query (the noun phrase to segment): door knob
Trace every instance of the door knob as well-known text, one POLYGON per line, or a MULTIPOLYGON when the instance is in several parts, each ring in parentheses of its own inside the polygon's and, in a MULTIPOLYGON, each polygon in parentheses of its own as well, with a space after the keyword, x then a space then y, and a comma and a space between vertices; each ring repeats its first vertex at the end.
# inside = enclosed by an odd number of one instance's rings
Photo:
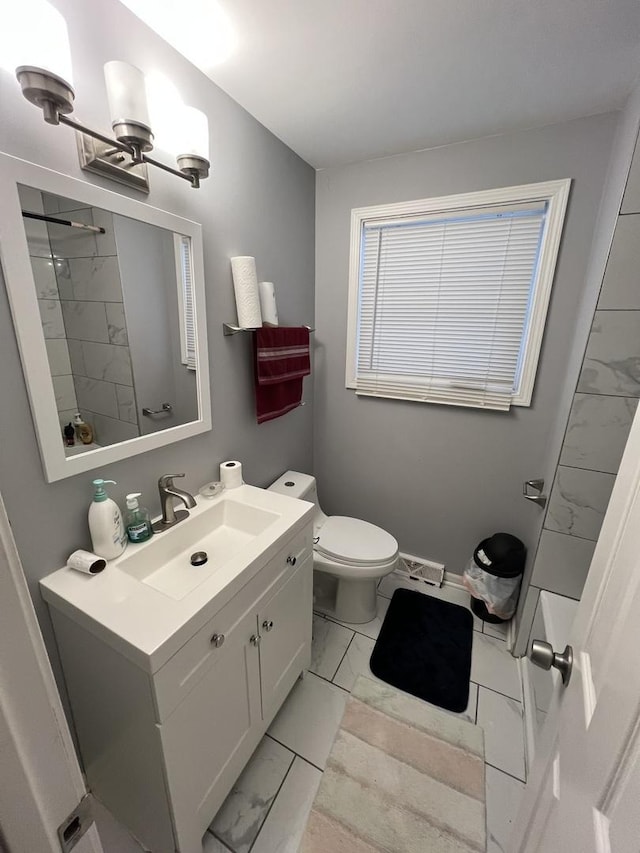
POLYGON ((269 620, 264 620, 262 624, 262 626, 266 632, 268 632, 272 630, 274 626, 274 625, 273 621, 269 620))
POLYGON ((546 670, 550 670, 552 667, 557 669, 561 674, 564 687, 568 685, 571 675, 573 663, 573 651, 571 646, 567 645, 561 654, 554 652, 553 648, 550 643, 539 640, 533 640, 529 656, 532 663, 546 670))
POLYGON ((215 633, 211 638, 211 643, 217 648, 221 647, 225 640, 224 634, 215 633))
POLYGON ((259 646, 261 640, 261 636, 259 634, 255 634, 250 637, 250 643, 256 647, 259 646))
POLYGON ((291 555, 286 558, 286 563, 292 566, 295 566, 297 561, 296 557, 292 555, 291 555))

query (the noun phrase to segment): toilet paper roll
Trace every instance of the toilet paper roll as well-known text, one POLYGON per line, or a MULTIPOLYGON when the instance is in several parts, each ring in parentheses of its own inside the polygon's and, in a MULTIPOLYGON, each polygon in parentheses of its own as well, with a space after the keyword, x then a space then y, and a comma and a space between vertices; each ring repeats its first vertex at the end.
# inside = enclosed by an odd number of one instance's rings
POLYGON ((274 283, 265 281, 259 283, 259 295, 261 311, 263 323, 267 323, 273 325, 278 325, 278 315, 276 301, 274 283))
POLYGON ((232 489, 240 486, 243 484, 242 473, 242 465, 240 461, 231 460, 221 463, 220 468, 220 480, 226 489, 232 489))
POLYGON ((104 570, 106 566, 106 561, 93 553, 83 550, 77 550, 68 557, 67 564, 68 567, 87 574, 96 574, 104 570))
POLYGON ((248 256, 240 256, 231 258, 232 271, 238 319, 238 325, 242 328, 256 328, 262 326, 262 321, 255 258, 248 256))

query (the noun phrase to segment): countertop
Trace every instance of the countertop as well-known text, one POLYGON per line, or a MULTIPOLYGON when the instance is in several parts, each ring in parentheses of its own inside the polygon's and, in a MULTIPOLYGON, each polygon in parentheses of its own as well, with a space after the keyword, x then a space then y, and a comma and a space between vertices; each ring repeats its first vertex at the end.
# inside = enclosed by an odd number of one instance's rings
POLYGON ((214 504, 227 498, 278 513, 279 517, 267 530, 258 535, 192 591, 178 601, 139 580, 121 567, 121 563, 148 548, 161 537, 171 537, 171 530, 156 534, 145 543, 129 544, 122 556, 108 562, 104 571, 96 575, 86 575, 65 566, 40 580, 41 594, 50 606, 60 611, 111 646, 147 672, 154 673, 201 627, 268 563, 291 538, 313 519, 314 507, 311 503, 245 484, 211 499, 197 496, 197 507, 189 511, 191 516, 203 514, 214 504))

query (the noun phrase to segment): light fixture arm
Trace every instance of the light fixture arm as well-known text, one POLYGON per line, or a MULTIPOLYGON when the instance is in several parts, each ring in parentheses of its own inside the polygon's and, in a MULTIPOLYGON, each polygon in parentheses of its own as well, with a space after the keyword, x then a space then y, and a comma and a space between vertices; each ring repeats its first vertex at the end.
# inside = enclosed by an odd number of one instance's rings
POLYGON ((64 124, 84 134, 88 135, 129 155, 134 164, 145 163, 155 166, 167 172, 190 182, 193 188, 199 188, 200 184, 199 175, 195 173, 186 173, 173 168, 149 156, 140 150, 139 146, 131 143, 125 143, 94 130, 62 114, 58 114, 58 123, 64 124))

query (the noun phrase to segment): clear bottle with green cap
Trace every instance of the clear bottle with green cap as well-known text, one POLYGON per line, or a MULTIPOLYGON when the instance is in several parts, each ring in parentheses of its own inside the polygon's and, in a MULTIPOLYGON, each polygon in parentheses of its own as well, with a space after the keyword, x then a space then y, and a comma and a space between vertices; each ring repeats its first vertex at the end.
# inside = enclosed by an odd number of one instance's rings
POLYGON ((122 554, 127 544, 127 537, 121 513, 117 504, 108 495, 105 488, 106 483, 115 484, 115 481, 100 479, 93 480, 94 494, 93 501, 90 506, 88 516, 93 552, 104 559, 111 560, 116 558, 122 554))
POLYGON ((149 539, 153 533, 149 510, 140 505, 138 500, 141 496, 141 493, 132 493, 126 496, 127 511, 125 517, 125 527, 128 539, 134 543, 138 543, 143 542, 149 539))

